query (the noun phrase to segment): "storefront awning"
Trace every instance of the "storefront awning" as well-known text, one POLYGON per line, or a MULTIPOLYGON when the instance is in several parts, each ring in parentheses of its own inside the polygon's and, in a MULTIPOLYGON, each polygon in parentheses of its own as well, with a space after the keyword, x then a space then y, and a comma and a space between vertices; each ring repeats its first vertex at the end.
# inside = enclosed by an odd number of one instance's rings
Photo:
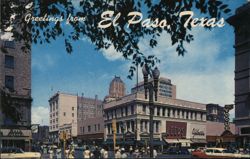
POLYGON ((192 139, 190 140, 194 143, 205 143, 203 144, 207 143, 206 139, 192 139))
POLYGON ((165 142, 170 143, 192 143, 192 141, 188 139, 165 139, 164 138, 165 142))

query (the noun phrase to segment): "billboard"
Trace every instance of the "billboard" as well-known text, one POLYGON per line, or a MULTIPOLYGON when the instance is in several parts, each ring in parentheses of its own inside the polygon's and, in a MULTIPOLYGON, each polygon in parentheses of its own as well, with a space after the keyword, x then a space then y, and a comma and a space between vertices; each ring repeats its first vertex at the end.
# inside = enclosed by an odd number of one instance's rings
POLYGON ((181 139, 186 138, 187 124, 186 122, 178 122, 170 121, 166 121, 166 138, 171 139, 181 139))

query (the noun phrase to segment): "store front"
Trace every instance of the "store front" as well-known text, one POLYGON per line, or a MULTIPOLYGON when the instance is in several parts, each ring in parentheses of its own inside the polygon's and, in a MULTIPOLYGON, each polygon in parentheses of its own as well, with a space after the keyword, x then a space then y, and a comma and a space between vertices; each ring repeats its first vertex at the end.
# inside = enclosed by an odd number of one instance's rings
POLYGON ((1 130, 0 131, 0 135, 2 142, 2 147, 16 147, 21 148, 25 151, 30 151, 31 149, 31 141, 32 139, 31 130, 27 130, 13 129, 3 129, 1 130))
POLYGON ((188 123, 184 122, 166 121, 166 133, 164 133, 162 134, 163 138, 169 147, 170 146, 174 146, 189 147, 191 143, 191 141, 190 140, 186 138, 187 128, 187 124, 188 123))

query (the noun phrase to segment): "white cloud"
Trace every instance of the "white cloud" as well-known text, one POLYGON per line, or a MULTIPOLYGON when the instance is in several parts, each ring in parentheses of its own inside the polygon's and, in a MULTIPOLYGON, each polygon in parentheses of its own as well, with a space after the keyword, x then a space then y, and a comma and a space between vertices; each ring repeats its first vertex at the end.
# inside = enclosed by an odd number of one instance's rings
MULTIPOLYGON (((190 43, 185 45, 187 52, 183 57, 178 55, 175 49, 175 47, 171 46, 171 41, 169 35, 163 34, 158 40, 158 46, 152 49, 148 44, 146 40, 141 41, 139 46, 140 46, 142 52, 147 55, 152 54, 157 56, 161 61, 159 68, 161 72, 161 76, 163 76, 171 79, 173 84, 177 85, 177 98, 206 104, 209 103, 213 103, 222 105, 234 103, 234 58, 233 51, 231 55, 226 54, 231 50, 224 47, 228 47, 228 43, 227 39, 223 41, 218 36, 216 31, 207 31, 203 29, 194 29, 193 33, 195 40, 190 43)), ((127 72, 129 64, 123 67, 127 72)), ((234 109, 230 113, 234 115, 234 109)), ((229 33, 222 33, 222 36, 229 33)), ((138 76, 141 76, 140 72, 138 76)))
POLYGON ((107 49, 102 49, 101 51, 106 59, 111 60, 109 61, 119 60, 123 59, 122 53, 116 51, 113 45, 112 45, 107 49))
POLYGON ((49 109, 48 107, 40 106, 33 106, 32 109, 32 124, 36 124, 47 125, 49 124, 49 109))

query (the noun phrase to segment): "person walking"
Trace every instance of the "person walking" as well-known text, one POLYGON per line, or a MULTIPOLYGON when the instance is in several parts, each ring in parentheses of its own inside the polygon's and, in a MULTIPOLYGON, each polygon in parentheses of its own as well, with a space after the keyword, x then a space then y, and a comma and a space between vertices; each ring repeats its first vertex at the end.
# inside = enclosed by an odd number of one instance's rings
POLYGON ((115 152, 115 158, 116 158, 120 159, 121 157, 121 153, 119 148, 117 148, 115 152))
POLYGON ((153 158, 156 158, 157 156, 157 152, 154 148, 153 153, 153 158))
POLYGON ((87 145, 85 152, 84 150, 83 155, 84 159, 86 158, 90 158, 91 156, 91 151, 90 151, 88 146, 87 145))
POLYGON ((126 153, 124 148, 122 148, 121 151, 121 158, 127 158, 128 157, 126 153))

